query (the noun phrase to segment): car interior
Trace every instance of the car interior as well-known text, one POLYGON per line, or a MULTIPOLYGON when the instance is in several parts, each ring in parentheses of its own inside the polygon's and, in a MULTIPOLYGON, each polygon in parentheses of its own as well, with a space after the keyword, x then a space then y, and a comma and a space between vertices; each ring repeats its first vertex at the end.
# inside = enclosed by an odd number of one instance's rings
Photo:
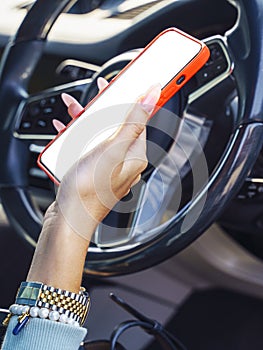
MULTIPOLYGON (((57 133, 52 124, 54 117, 66 124, 71 120, 61 98, 63 92, 71 94, 84 106, 98 93, 97 78, 102 77, 110 81, 160 32, 171 27, 175 27, 203 41, 210 49, 210 58, 198 72, 147 124, 147 154, 149 163, 140 181, 114 208, 97 228, 87 255, 83 276, 83 284, 91 294, 91 309, 85 325, 88 330, 87 341, 109 339, 115 326, 137 317, 118 305, 109 297, 112 292, 151 320, 157 320, 189 350, 229 350, 262 349, 263 297, 263 119, 263 0, 3 0, 0 4, 0 218, 0 309, 7 309, 13 302, 19 284, 26 276, 42 224, 44 213, 55 197, 57 187, 37 165, 37 157, 57 133)), ((165 349, 143 326, 127 330, 118 341, 127 349, 150 350, 165 349)))

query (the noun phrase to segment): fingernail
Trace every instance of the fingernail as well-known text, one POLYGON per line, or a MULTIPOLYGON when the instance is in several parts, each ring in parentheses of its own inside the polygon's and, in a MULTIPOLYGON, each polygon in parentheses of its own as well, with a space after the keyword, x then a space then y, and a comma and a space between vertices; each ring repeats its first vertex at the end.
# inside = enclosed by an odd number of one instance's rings
POLYGON ((152 86, 146 93, 145 95, 140 102, 140 105, 141 103, 143 109, 149 114, 151 114, 153 111, 160 97, 161 91, 161 85, 159 84, 155 84, 157 85, 152 86))
POLYGON ((56 119, 54 119, 53 118, 52 123, 55 129, 59 132, 66 127, 65 126, 61 121, 60 121, 56 119))
POLYGON ((103 90, 108 84, 108 82, 102 77, 98 77, 97 81, 97 85, 99 89, 99 90, 103 90))
POLYGON ((68 107, 71 105, 69 104, 75 103, 78 101, 73 97, 70 95, 66 93, 62 93, 61 96, 62 99, 66 106, 68 107))

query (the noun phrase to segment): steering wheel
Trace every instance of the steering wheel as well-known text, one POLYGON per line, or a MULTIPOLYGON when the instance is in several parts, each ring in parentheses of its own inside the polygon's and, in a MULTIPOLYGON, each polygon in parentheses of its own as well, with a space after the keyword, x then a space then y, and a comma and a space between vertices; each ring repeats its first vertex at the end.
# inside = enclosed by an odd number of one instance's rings
MULTIPOLYGON (((164 223, 149 221, 154 227, 139 225, 141 219, 147 212, 147 201, 142 202, 142 198, 150 198, 154 192, 153 188, 163 175, 162 168, 168 167, 171 174, 174 170, 165 157, 159 156, 157 173, 151 170, 144 177, 144 184, 138 187, 139 196, 133 196, 136 203, 136 212, 133 216, 133 224, 125 227, 125 239, 116 237, 115 241, 103 242, 104 237, 103 230, 114 231, 114 225, 103 223, 95 235, 95 243, 90 247, 85 268, 87 272, 98 275, 113 275, 129 273, 153 266, 183 249, 201 235, 216 219, 239 189, 254 164, 263 144, 263 100, 262 96, 263 74, 263 0, 237 1, 230 1, 238 9, 238 20, 233 29, 225 34, 221 39, 225 54, 230 60, 231 73, 235 79, 239 97, 237 121, 221 157, 208 179, 204 181, 190 200, 182 206, 164 223)), ((11 223, 19 234, 34 246, 41 229, 43 215, 30 195, 28 177, 28 162, 30 161, 33 135, 29 132, 26 137, 19 137, 17 130, 24 109, 30 99, 28 88, 29 81, 43 53, 48 34, 60 13, 70 7, 77 0, 38 0, 31 8, 13 39, 7 46, 1 63, 0 82, 0 144, 1 148, 0 167, 0 193, 3 206, 11 223)), ((127 199, 119 204, 121 210, 114 210, 108 219, 111 223, 120 220, 121 216, 126 215, 127 199)), ((176 96, 177 114, 182 114, 186 105, 181 93, 176 96)), ((175 150, 176 144, 167 141, 165 137, 167 130, 163 130, 163 142, 168 154, 175 150)), ((167 206, 170 181, 163 184, 161 196, 167 206)), ((173 126, 173 132, 178 131, 178 124, 173 126)), ((150 133, 154 139, 154 124, 150 133)), ((89 95, 94 87, 94 82, 89 91, 89 95)), ((58 87, 51 91, 60 91, 58 87)), ((131 56, 123 59, 129 61, 131 56)), ((46 96, 52 96, 49 91, 46 96)))

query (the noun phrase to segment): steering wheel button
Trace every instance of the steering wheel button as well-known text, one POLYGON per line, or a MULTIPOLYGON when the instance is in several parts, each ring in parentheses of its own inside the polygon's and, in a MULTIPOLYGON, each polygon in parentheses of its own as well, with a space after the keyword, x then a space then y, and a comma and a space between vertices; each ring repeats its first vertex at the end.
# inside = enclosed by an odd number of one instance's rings
POLYGON ((257 185, 255 183, 251 183, 248 187, 248 190, 253 191, 253 190, 257 190, 257 185))
POLYGON ((223 59, 219 60, 218 60, 215 65, 215 74, 218 75, 220 73, 224 72, 227 66, 227 64, 225 60, 223 59))
POLYGON ((54 104, 56 103, 56 97, 50 97, 49 100, 49 104, 53 105, 54 104))
POLYGON ((30 169, 29 170, 29 174, 30 176, 44 179, 48 179, 48 176, 41 170, 37 168, 32 168, 30 169))
POLYGON ((30 129, 32 125, 30 121, 25 121, 21 124, 21 128, 24 129, 30 129))
POLYGON ((42 128, 45 128, 47 126, 47 122, 44 120, 38 120, 37 125, 42 128))
POLYGON ((48 108, 44 108, 43 113, 46 114, 52 114, 53 113, 53 109, 50 107, 46 107, 48 108))
POLYGON ((41 99, 39 103, 39 106, 42 108, 46 106, 47 102, 47 100, 45 99, 41 99))
POLYGON ((213 71, 213 67, 209 68, 203 69, 198 73, 197 73, 196 77, 197 77, 198 84, 201 85, 202 85, 202 84, 207 82, 213 78, 212 71, 213 71))
POLYGON ((210 57, 212 61, 214 61, 221 57, 222 55, 222 53, 219 46, 217 45, 211 45, 210 50, 210 57))
POLYGON ((29 108, 29 112, 30 116, 34 117, 38 115, 40 113, 40 109, 37 105, 33 104, 35 105, 30 105, 29 108))

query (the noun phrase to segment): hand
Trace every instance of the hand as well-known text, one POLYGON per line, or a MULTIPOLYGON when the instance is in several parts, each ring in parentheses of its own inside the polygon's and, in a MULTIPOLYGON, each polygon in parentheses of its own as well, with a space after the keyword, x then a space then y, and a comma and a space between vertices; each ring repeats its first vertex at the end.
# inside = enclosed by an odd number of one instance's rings
MULTIPOLYGON (((79 292, 83 268, 90 239, 97 225, 108 213, 117 201, 129 191, 131 186, 140 179, 140 175, 147 165, 146 152, 146 139, 145 124, 159 98, 161 89, 159 85, 152 88, 141 98, 137 102, 127 115, 126 121, 116 133, 85 156, 77 165, 73 166, 63 179, 59 187, 56 200, 49 208, 45 216, 43 226, 27 279, 29 281, 39 281, 60 288, 75 292, 79 292)), ((83 109, 76 101, 68 99, 69 114, 73 117, 83 109)), ((55 123, 57 130, 65 125, 55 123)))
MULTIPOLYGON (((160 86, 156 85, 149 90, 144 97, 141 97, 129 112, 125 122, 114 135, 102 143, 87 155, 80 160, 64 177, 60 185, 57 195, 56 203, 57 207, 68 223, 77 233, 89 240, 90 236, 86 232, 86 220, 93 221, 95 227, 104 218, 117 202, 129 192, 130 188, 140 180, 141 173, 147 165, 146 152, 146 136, 145 125, 160 96, 160 86)), ((72 115, 73 110, 78 114, 83 108, 71 98, 73 97, 63 96, 72 115)), ((56 125, 57 129, 60 130, 60 125, 56 125)), ((104 88, 106 84, 104 80, 104 88)))

